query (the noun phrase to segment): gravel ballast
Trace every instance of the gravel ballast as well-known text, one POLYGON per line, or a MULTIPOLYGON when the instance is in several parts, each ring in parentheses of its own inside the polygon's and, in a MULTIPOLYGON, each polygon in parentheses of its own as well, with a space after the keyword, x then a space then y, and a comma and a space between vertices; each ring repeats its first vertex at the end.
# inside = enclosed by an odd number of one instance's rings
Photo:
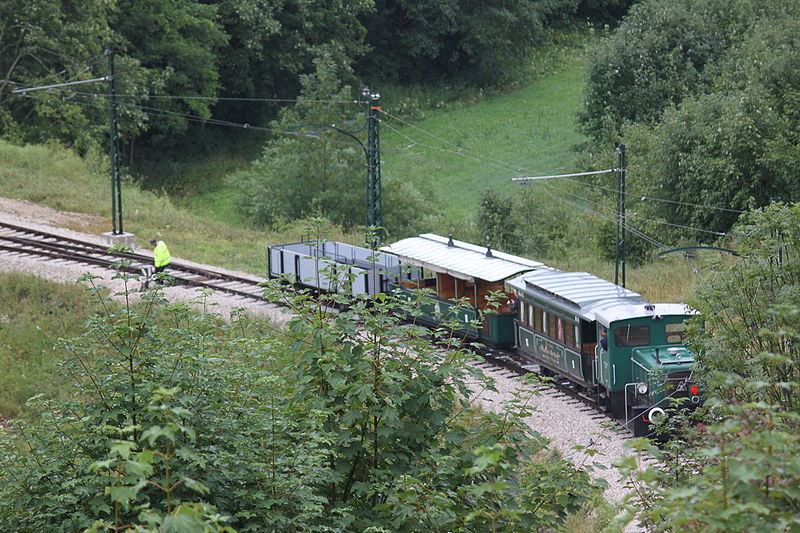
MULTIPOLYGON (((623 447, 626 435, 606 426, 575 402, 568 402, 547 390, 537 393, 535 387, 504 371, 486 364, 478 364, 484 372, 495 380, 498 392, 476 391, 473 401, 488 410, 500 410, 503 402, 522 390, 525 395, 530 395, 530 404, 536 411, 525 420, 532 428, 550 439, 559 452, 580 467, 600 463, 608 469, 592 469, 591 476, 605 479, 609 486, 604 495, 611 501, 618 501, 628 490, 611 463, 628 452, 623 447), (598 449, 599 453, 592 457, 583 451, 575 450, 575 445, 598 449)), ((101 238, 57 226, 69 220, 71 226, 80 227, 80 218, 93 216, 74 213, 64 213, 26 201, 4 199, 0 198, 0 221, 83 240, 104 244, 101 238)), ((18 271, 63 283, 74 283, 87 272, 103 277, 102 283, 116 293, 124 289, 121 281, 111 279, 115 273, 107 269, 92 266, 52 262, 27 256, 16 256, 0 252, 0 271, 18 271)), ((285 323, 290 317, 285 309, 277 305, 215 293, 201 301, 196 289, 177 286, 163 288, 164 296, 170 301, 197 301, 193 305, 202 310, 204 304, 207 310, 228 318, 232 310, 243 308, 258 316, 267 318, 277 325, 285 323)), ((137 253, 153 255, 149 248, 138 248, 137 253)), ((252 273, 230 272, 237 275, 257 279, 252 273)), ((182 260, 176 257, 181 262, 202 267, 206 266, 182 260)), ((636 527, 630 526, 625 531, 640 531, 636 527)), ((211 270, 224 270, 214 266, 207 266, 211 270)), ((140 235, 138 241, 147 242, 140 235)))

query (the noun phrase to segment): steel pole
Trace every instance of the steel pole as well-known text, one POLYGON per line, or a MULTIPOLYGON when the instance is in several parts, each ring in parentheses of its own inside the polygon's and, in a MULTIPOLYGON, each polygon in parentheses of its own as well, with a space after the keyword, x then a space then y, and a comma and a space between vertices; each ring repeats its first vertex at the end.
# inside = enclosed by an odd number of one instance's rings
POLYGON ((616 221, 617 222, 616 235, 616 240, 615 255, 616 259, 615 272, 615 284, 625 287, 626 281, 626 275, 625 242, 626 237, 625 220, 625 198, 626 164, 626 152, 625 145, 619 144, 616 150, 618 157, 618 187, 616 221))
POLYGON ((118 163, 117 111, 115 79, 114 54, 114 43, 109 41, 106 53, 108 57, 109 79, 110 136, 110 150, 112 210, 112 234, 117 235, 124 233, 123 223, 121 181, 118 163))
MULTIPOLYGON (((367 144, 368 158, 367 164, 368 178, 368 207, 366 223, 368 227, 382 228, 382 205, 380 159, 379 123, 378 114, 381 108, 379 104, 380 94, 372 93, 365 88, 364 93, 368 98, 367 118, 368 122, 368 140, 367 144)), ((379 236, 382 236, 382 230, 378 228, 379 236)))

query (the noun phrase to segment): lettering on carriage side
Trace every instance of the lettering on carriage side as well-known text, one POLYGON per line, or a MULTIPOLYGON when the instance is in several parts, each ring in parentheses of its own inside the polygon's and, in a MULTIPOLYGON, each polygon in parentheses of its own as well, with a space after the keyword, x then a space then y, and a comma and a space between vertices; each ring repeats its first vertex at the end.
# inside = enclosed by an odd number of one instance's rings
POLYGON ((543 359, 560 368, 564 368, 564 348, 536 334, 535 338, 538 355, 543 359))

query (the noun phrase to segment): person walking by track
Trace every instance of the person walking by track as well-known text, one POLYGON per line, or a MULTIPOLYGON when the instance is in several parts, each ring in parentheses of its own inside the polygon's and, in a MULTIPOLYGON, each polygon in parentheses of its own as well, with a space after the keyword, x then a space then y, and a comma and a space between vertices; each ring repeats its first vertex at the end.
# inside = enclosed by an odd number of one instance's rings
MULTIPOLYGON (((164 271, 171 261, 171 257, 168 249, 164 241, 154 238, 149 241, 154 248, 153 252, 154 254, 154 258, 155 274, 163 273, 164 271)), ((157 283, 161 283, 160 278, 157 283)))

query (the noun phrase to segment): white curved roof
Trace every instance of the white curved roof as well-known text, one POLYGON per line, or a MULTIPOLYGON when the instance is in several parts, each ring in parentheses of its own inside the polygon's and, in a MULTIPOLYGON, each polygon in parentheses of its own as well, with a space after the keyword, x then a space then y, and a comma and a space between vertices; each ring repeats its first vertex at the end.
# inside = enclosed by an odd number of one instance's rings
POLYGON ((521 294, 528 293, 540 300, 590 321, 597 321, 607 326, 614 321, 639 317, 696 314, 684 304, 650 304, 640 294, 585 272, 564 272, 556 270, 539 270, 525 274, 507 282, 508 286, 512 287, 521 294))
POLYGON ((595 314, 597 321, 608 327, 612 322, 619 320, 642 317, 651 317, 656 316, 660 317, 674 315, 697 315, 697 311, 690 308, 685 303, 661 303, 659 304, 650 304, 651 308, 646 308, 642 305, 627 305, 609 306, 597 309, 595 314))
POLYGON ((595 320, 595 309, 623 304, 644 305, 646 302, 640 294, 607 281, 585 272, 566 272, 555 270, 542 270, 522 275, 507 283, 520 292, 534 294, 537 298, 557 307, 576 314, 588 320, 595 320))
POLYGON ((520 273, 540 268, 546 268, 542 263, 493 250, 487 256, 487 248, 433 234, 424 234, 417 237, 410 237, 380 248, 381 251, 394 254, 401 258, 404 262, 424 267, 435 272, 445 273, 457 278, 469 281, 477 279, 493 282, 503 280, 520 273))

